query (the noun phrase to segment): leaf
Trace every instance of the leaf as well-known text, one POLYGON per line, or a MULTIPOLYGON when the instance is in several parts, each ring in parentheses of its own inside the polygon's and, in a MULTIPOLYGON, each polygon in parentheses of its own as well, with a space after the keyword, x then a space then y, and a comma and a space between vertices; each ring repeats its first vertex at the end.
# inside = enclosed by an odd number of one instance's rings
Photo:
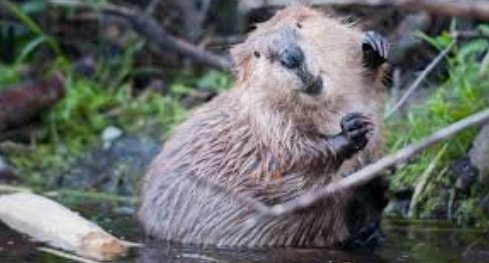
POLYGON ((36 38, 25 46, 20 53, 19 57, 17 58, 16 63, 19 64, 26 61, 24 60, 37 48, 43 44, 48 42, 48 38, 45 36, 43 35, 36 38))

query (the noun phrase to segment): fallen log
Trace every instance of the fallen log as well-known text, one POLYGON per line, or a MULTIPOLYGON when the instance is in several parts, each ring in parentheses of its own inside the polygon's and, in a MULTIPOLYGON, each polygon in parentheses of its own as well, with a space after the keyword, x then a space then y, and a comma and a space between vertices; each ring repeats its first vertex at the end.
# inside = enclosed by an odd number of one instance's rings
POLYGON ((0 92, 0 132, 13 128, 21 126, 29 122, 34 117, 38 115, 40 111, 52 105, 64 96, 65 92, 63 80, 58 75, 47 80, 32 82, 11 87, 5 89, 0 92))
POLYGON ((483 0, 400 0, 291 0, 287 1, 279 0, 248 0, 246 1, 240 1, 240 9, 244 12, 254 9, 266 7, 282 7, 293 4, 322 5, 334 5, 338 6, 355 5, 380 6, 396 6, 400 8, 412 11, 426 11, 434 14, 448 16, 458 16, 474 18, 484 20, 489 20, 489 1, 483 0))
POLYGON ((45 243, 50 246, 68 251, 73 252, 80 256, 96 260, 112 260, 126 251, 129 246, 133 246, 134 244, 120 240, 105 231, 97 225, 85 219, 78 214, 72 211, 52 200, 32 193, 24 192, 6 195, 0 195, 0 220, 12 229, 29 236, 35 241, 45 243))

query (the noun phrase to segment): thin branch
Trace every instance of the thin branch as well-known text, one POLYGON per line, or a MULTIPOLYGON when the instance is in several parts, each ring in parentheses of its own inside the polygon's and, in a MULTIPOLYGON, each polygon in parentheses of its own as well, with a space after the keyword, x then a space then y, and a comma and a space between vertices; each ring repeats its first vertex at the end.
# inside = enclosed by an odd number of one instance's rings
POLYGON ((360 170, 346 177, 331 183, 324 188, 306 193, 299 197, 290 201, 277 205, 271 207, 267 215, 280 216, 291 213, 298 210, 310 207, 320 200, 325 198, 336 192, 355 187, 365 183, 376 177, 381 176, 381 172, 389 168, 402 163, 432 145, 448 138, 470 127, 478 125, 483 123, 489 121, 489 108, 484 110, 452 124, 438 131, 416 143, 409 145, 395 153, 382 158, 376 162, 367 166, 360 170))
POLYGON ((439 53, 431 63, 427 66, 410 86, 399 101, 397 102, 385 116, 384 118, 387 119, 390 117, 398 110, 403 106, 410 96, 420 85, 428 75, 436 66, 448 53, 452 48, 456 42, 454 39, 443 51, 439 53))
POLYGON ((308 192, 290 201, 275 205, 271 207, 256 199, 246 194, 236 193, 231 190, 210 181, 206 179, 192 176, 192 180, 197 180, 197 183, 209 188, 217 193, 228 195, 233 200, 254 209, 262 215, 275 217, 282 216, 292 213, 298 210, 307 208, 313 205, 319 201, 337 192, 364 184, 376 177, 381 176, 383 171, 406 162, 409 159, 434 144, 447 139, 466 129, 489 121, 489 107, 483 111, 479 112, 439 130, 431 135, 396 152, 381 159, 376 162, 366 166, 362 169, 337 181, 331 183, 320 189, 308 192))

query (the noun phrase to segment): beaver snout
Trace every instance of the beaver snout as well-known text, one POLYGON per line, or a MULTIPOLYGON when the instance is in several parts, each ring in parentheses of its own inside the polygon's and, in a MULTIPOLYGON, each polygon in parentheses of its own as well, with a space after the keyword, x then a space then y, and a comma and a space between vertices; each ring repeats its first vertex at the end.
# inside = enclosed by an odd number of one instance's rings
POLYGON ((303 63, 304 61, 304 53, 299 45, 295 44, 290 44, 286 46, 279 52, 279 59, 281 64, 285 67, 289 69, 296 69, 300 67, 303 63))
POLYGON ((296 73, 301 80, 303 85, 299 90, 300 92, 305 93, 309 95, 316 95, 320 93, 322 89, 323 83, 322 78, 311 73, 308 67, 305 62, 305 55, 303 50, 299 45, 294 43, 290 43, 285 46, 278 54, 279 62, 280 60, 281 65, 291 70, 296 73))

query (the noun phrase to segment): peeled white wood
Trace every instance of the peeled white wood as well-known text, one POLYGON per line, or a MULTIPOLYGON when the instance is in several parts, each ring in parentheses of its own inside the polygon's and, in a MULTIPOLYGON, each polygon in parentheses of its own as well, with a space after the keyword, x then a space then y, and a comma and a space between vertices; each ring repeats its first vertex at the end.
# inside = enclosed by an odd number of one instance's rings
POLYGON ((7 195, 0 195, 0 220, 13 229, 29 236, 36 241, 43 242, 50 246, 73 252, 81 256, 98 260, 109 260, 122 253, 126 250, 126 243, 116 238, 97 225, 85 219, 75 212, 50 199, 31 193, 16 193, 7 195))

